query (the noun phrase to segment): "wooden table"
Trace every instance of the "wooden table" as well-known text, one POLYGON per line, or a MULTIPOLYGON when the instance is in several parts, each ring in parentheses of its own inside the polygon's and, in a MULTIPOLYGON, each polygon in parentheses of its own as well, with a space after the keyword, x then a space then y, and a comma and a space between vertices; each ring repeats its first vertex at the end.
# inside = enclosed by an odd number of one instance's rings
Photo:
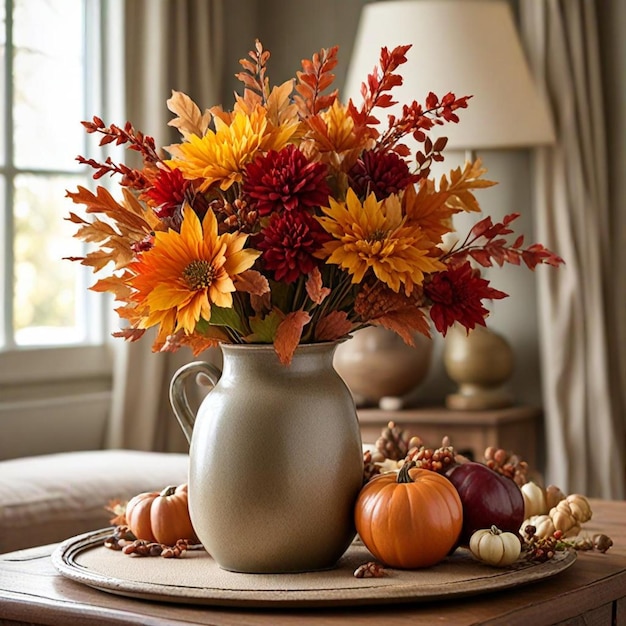
POLYGON ((594 518, 584 526, 588 533, 603 532, 613 539, 614 545, 607 553, 581 552, 577 560, 570 568, 554 577, 523 587, 443 603, 411 604, 307 610, 248 610, 165 604, 127 598, 96 590, 63 577, 57 573, 50 560, 54 545, 0 555, 0 624, 97 625, 133 624, 167 626, 181 624, 276 626, 287 624, 331 626, 341 624, 386 625, 453 624, 457 626, 473 624, 536 626, 559 624, 626 625, 626 501, 614 502, 591 500, 594 518))

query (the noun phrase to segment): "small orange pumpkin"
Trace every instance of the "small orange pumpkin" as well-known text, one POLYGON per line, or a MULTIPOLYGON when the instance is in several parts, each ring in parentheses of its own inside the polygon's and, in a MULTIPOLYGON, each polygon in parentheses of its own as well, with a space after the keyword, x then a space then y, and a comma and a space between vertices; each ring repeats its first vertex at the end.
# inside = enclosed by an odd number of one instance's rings
POLYGON ((461 500, 455 488, 450 481, 436 472, 414 467, 414 462, 406 462, 398 473, 392 472, 376 476, 364 485, 357 499, 355 511, 355 523, 357 531, 364 544, 376 558, 391 567, 409 569, 432 566, 442 560, 456 544, 462 528, 463 512, 461 500))
POLYGON ((176 486, 168 486, 160 492, 146 492, 135 495, 127 504, 125 514, 128 527, 135 536, 140 539, 172 546, 180 539, 187 540, 192 543, 197 543, 198 541, 191 523, 188 507, 188 500, 187 483, 176 486))

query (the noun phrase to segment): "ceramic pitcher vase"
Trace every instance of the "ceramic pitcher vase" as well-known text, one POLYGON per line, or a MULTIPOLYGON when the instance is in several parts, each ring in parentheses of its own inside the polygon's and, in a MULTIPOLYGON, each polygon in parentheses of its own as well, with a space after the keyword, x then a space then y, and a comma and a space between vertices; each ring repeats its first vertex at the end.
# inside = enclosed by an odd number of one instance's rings
POLYGON ((207 362, 197 361, 184 366, 175 373, 170 386, 170 398, 174 412, 190 444, 189 507, 192 524, 203 546, 223 569, 251 573, 287 573, 331 568, 345 552, 355 535, 353 520, 354 505, 363 480, 363 457, 359 425, 351 393, 333 367, 334 343, 299 345, 289 366, 281 365, 272 345, 222 345, 223 370, 207 362), (187 399, 184 382, 200 373, 209 377, 212 388, 194 416, 187 399))

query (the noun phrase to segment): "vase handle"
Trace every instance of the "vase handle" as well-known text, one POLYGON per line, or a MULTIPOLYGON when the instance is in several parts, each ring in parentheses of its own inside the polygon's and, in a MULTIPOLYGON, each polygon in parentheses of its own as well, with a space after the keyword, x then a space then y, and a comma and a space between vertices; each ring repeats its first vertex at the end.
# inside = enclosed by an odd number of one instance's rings
POLYGON ((188 378, 193 375, 197 376, 201 374, 208 377, 211 386, 214 387, 220 379, 222 373, 220 369, 214 365, 203 361, 195 361, 187 364, 178 369, 172 378, 169 390, 169 394, 170 404, 188 442, 190 442, 196 417, 190 406, 187 396, 185 385, 188 378))

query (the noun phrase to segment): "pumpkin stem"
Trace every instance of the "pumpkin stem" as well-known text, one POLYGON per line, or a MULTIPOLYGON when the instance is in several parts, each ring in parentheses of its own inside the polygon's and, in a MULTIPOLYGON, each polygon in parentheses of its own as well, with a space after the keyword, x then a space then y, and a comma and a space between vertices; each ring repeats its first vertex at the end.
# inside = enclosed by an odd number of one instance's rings
POLYGON ((397 483, 409 483, 414 482, 409 474, 409 470, 417 464, 412 460, 404 463, 399 472, 397 478, 397 483))
POLYGON ((490 530, 491 534, 495 535, 499 535, 503 533, 502 532, 499 528, 494 525, 492 525, 490 530))
POLYGON ((160 494, 161 497, 167 497, 171 496, 175 493, 177 486, 174 486, 170 485, 163 489, 160 494))

